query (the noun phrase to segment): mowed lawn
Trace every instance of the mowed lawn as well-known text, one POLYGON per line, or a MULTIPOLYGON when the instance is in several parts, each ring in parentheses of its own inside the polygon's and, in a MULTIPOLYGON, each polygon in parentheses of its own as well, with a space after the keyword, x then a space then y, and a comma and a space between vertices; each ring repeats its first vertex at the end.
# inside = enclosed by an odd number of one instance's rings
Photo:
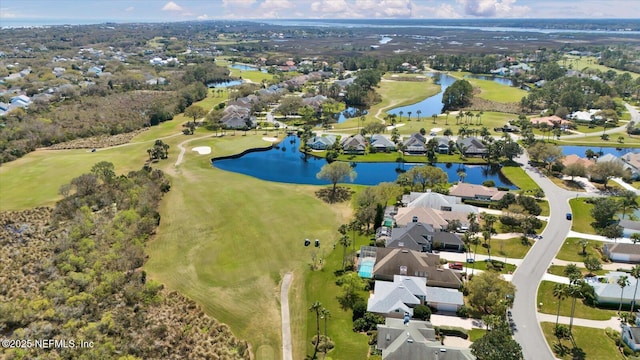
POLYGON ((586 257, 593 256, 599 259, 600 255, 595 247, 597 246, 601 246, 602 242, 594 240, 587 240, 586 255, 583 255, 582 251, 582 247, 580 243, 582 239, 578 238, 567 238, 564 242, 560 250, 556 256, 557 259, 567 261, 579 262, 583 262, 586 257))
POLYGON ((578 232, 591 234, 595 234, 595 229, 590 225, 594 221, 591 215, 591 211, 593 207, 593 205, 586 202, 587 199, 583 198, 576 198, 569 201, 571 207, 572 213, 572 230, 578 232))
MULTIPOLYGON (((577 326, 573 326, 572 332, 577 348, 580 348, 584 353, 582 359, 597 360, 621 360, 626 358, 619 352, 615 343, 612 339, 607 336, 604 329, 600 329, 577 326)), ((547 342, 552 349, 558 341, 554 334, 555 323, 542 322, 541 326, 547 342)), ((570 340, 563 340, 562 344, 568 347, 569 351, 573 348, 570 340)), ((573 359, 570 351, 566 355, 562 356, 555 355, 561 359, 573 359)))
MULTIPOLYGON (((538 291, 537 302, 538 304, 542 303, 543 304, 538 310, 543 313, 556 315, 558 310, 558 299, 553 296, 553 290, 555 283, 550 281, 542 281, 539 286, 538 291)), ((615 310, 611 310, 601 309, 585 305, 579 298, 576 302, 574 317, 595 320, 608 320, 612 317, 617 315, 615 310)), ((572 300, 569 298, 562 300, 560 306, 560 316, 570 316, 572 300)))
POLYGON ((518 187, 521 191, 528 192, 539 189, 538 185, 535 182, 530 176, 522 167, 518 166, 503 166, 501 169, 502 174, 508 178, 512 183, 518 187))
MULTIPOLYGON (((188 150, 195 145, 213 147, 212 155, 200 155, 187 150, 184 163, 174 171, 167 169, 172 176, 172 188, 163 201, 161 207, 162 220, 157 235, 148 245, 149 262, 144 266, 149 276, 165 284, 169 289, 178 291, 197 301, 208 314, 229 325, 235 334, 251 343, 257 359, 281 359, 281 333, 279 287, 282 276, 289 271, 294 272, 293 289, 299 289, 310 264, 312 250, 329 255, 338 234, 336 230, 340 224, 345 222, 350 211, 346 203, 330 206, 317 199, 313 193, 318 187, 267 182, 246 176, 211 168, 209 157, 237 153, 243 148, 266 145, 259 135, 238 136, 197 140, 187 146, 188 150), (304 238, 321 239, 321 247, 317 249, 302 246, 304 238)), ((293 321, 294 358, 303 358, 305 349, 306 311, 302 316, 303 321, 293 321)), ((308 300, 298 292, 291 291, 291 308, 306 310, 308 300)), ((300 314, 293 313, 294 319, 300 319, 300 314)))

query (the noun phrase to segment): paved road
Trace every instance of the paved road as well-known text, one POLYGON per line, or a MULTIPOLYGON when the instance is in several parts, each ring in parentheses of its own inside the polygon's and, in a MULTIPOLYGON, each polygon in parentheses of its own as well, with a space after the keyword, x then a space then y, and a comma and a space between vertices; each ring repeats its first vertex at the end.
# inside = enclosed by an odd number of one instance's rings
POLYGON ((286 273, 283 278, 281 289, 281 293, 280 297, 281 305, 282 331, 283 360, 293 360, 292 351, 292 344, 290 320, 289 303, 289 289, 292 281, 293 275, 292 273, 286 273))
POLYGON ((515 340, 522 346, 524 358, 528 360, 546 360, 555 358, 544 337, 539 324, 536 307, 537 291, 538 285, 550 264, 559 250, 571 227, 571 221, 565 220, 565 214, 571 211, 568 200, 577 196, 583 196, 587 194, 564 190, 558 187, 528 164, 528 156, 524 154, 516 160, 523 164, 525 170, 544 191, 546 196, 549 200, 550 210, 550 220, 542 234, 543 238, 535 243, 513 275, 512 281, 517 290, 512 311, 517 330, 514 334, 515 340))

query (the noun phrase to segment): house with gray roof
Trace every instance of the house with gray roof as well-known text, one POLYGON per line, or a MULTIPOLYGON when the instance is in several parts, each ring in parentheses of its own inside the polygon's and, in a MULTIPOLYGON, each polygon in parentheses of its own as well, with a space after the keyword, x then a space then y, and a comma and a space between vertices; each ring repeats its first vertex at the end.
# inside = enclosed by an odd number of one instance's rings
POLYGON ((465 204, 463 204, 461 198, 454 196, 437 193, 428 189, 425 193, 418 192, 412 192, 408 195, 404 195, 402 198, 402 202, 405 207, 426 207, 444 211, 460 212, 468 214, 472 212, 476 214, 479 213, 477 207, 465 204))
POLYGON ((370 148, 373 149, 377 152, 387 152, 396 150, 396 145, 389 139, 385 136, 380 134, 376 134, 371 136, 370 141, 370 148))
POLYGON ((635 325, 629 324, 622 324, 622 339, 629 347, 635 351, 640 351, 640 311, 636 311, 636 316, 635 325))
POLYGON ((427 286, 442 287, 458 289, 462 283, 460 279, 460 274, 450 269, 441 267, 439 255, 421 252, 400 248, 376 248, 376 261, 373 268, 372 277, 376 280, 392 281, 395 275, 425 277, 427 278, 427 286))
POLYGON ((403 318, 405 313, 413 317, 413 307, 424 304, 427 295, 426 290, 426 278, 422 277, 402 276, 395 274, 393 282, 385 281, 375 281, 374 292, 368 300, 367 311, 379 314, 385 316, 403 318))
MULTIPOLYGON (((599 276, 586 279, 588 284, 593 287, 596 301, 598 304, 605 305, 619 305, 621 300, 623 304, 630 305, 634 297, 633 290, 636 284, 636 279, 627 273, 614 271, 616 272, 610 272, 603 276, 599 276), (625 287, 623 293, 623 289, 616 283, 621 276, 627 276, 629 286, 625 287)), ((635 300, 636 304, 640 298, 640 293, 636 295, 635 300)))
POLYGON ((427 295, 424 302, 429 306, 436 309, 438 311, 456 313, 464 303, 463 293, 456 289, 436 287, 427 286, 426 289, 427 295))
POLYGON ((475 358, 471 353, 470 349, 466 348, 459 348, 442 345, 439 341, 436 341, 435 331, 430 322, 413 320, 390 318, 386 318, 385 324, 377 324, 378 334, 376 348, 382 351, 382 359, 387 360, 475 360, 475 358))
POLYGON ((437 142, 436 148, 435 149, 437 153, 442 154, 449 154, 450 147, 449 146, 449 141, 450 141, 448 137, 437 137, 433 139, 437 142))
POLYGON ((464 250, 464 244, 458 235, 444 231, 436 230, 431 225, 415 221, 410 223, 404 227, 397 227, 392 229, 391 237, 386 240, 386 248, 403 248, 423 252, 430 252, 436 248, 444 250, 460 252, 464 250))
POLYGON ((605 254, 609 257, 611 261, 616 262, 636 263, 640 263, 640 244, 620 243, 613 243, 607 242, 603 244, 602 250, 604 254, 605 254))
POLYGON ((460 152, 466 156, 483 156, 487 151, 486 146, 480 140, 475 137, 470 137, 466 138, 458 138, 456 144, 460 152))
POLYGON ((626 219, 624 219, 619 221, 618 225, 622 227, 623 229, 623 237, 628 238, 630 238, 632 234, 636 233, 640 233, 640 222, 626 219))
POLYGON ((361 155, 365 153, 367 145, 366 140, 362 135, 358 134, 356 135, 344 138, 341 140, 341 144, 344 154, 359 154, 361 155))
POLYGON ((336 140, 336 136, 332 135, 325 135, 321 136, 316 136, 309 140, 307 144, 311 149, 318 150, 325 150, 329 148, 335 144, 336 140))
POLYGON ((423 155, 427 153, 426 141, 425 137, 418 133, 413 133, 408 139, 403 142, 405 149, 405 153, 415 155, 423 155))

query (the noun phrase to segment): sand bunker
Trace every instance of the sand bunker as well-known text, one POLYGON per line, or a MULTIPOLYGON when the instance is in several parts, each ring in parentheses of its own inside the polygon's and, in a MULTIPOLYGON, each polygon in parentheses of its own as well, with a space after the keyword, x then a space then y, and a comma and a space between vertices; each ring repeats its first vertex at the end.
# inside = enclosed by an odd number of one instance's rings
POLYGON ((406 125, 403 123, 399 123, 401 124, 391 125, 386 127, 387 130, 394 130, 392 129, 396 128, 406 125))
POLYGON ((262 140, 269 142, 276 142, 280 140, 278 138, 270 137, 263 137, 262 140))
POLYGON ((191 150, 197 152, 201 155, 206 155, 211 153, 211 147, 207 146, 201 146, 199 147, 195 147, 191 150))
POLYGON ((435 127, 437 128, 433 128, 432 127, 431 132, 437 132, 435 133, 442 131, 442 128, 439 128, 435 127))

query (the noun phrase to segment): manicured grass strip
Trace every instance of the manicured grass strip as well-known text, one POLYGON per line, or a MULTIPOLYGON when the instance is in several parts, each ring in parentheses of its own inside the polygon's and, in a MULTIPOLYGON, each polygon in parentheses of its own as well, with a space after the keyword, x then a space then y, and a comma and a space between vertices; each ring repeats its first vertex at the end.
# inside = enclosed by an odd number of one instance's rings
POLYGON ((547 201, 543 200, 536 200, 537 204, 540 206, 541 210, 540 216, 549 216, 550 214, 550 209, 549 204, 547 201))
MULTIPOLYGON (((368 350, 367 335, 353 332, 352 311, 341 308, 337 297, 342 294, 342 290, 336 283, 337 278, 334 274, 334 271, 341 269, 342 263, 343 248, 338 244, 332 254, 326 258, 325 268, 318 271, 308 272, 305 278, 305 289, 307 304, 307 309, 314 301, 318 301, 332 313, 329 319, 327 332, 336 345, 335 349, 326 354, 333 359, 366 359, 368 350)), ((313 350, 311 339, 316 333, 315 314, 308 313, 306 324, 307 331, 305 341, 307 354, 312 354, 313 350)), ((361 245, 369 245, 369 237, 357 234, 356 250, 359 250, 361 245)), ((363 290, 360 294, 366 303, 369 293, 363 290)), ((324 332, 324 322, 321 321, 321 332, 324 332)), ((347 249, 348 253, 352 252, 352 245, 347 249)), ((350 230, 347 235, 353 236, 350 230)))
MULTIPOLYGON (((573 326, 572 332, 577 348, 581 349, 584 355, 581 359, 598 360, 621 360, 625 358, 618 350, 614 341, 606 335, 604 329, 600 329, 577 326, 573 326)), ((553 351, 555 344, 559 343, 554 334, 555 323, 542 322, 541 325, 545 338, 553 351)), ((573 358, 571 353, 572 345, 570 340, 563 340, 561 343, 569 349, 568 353, 562 356, 557 353, 553 353, 558 359, 568 360, 573 358)))
MULTIPOLYGON (((510 239, 491 239, 491 251, 492 259, 503 261, 504 257, 513 258, 523 258, 532 246, 523 245, 520 238, 512 238, 510 239)), ((488 249, 481 245, 479 245, 477 249, 479 255, 488 255, 488 249)))
MULTIPOLYGON (((561 276, 566 276, 564 273, 566 266, 555 265, 551 265, 549 268, 548 272, 551 274, 561 276)), ((594 274, 599 275, 604 275, 610 271, 607 270, 599 270, 594 272, 594 274)), ((588 274, 589 272, 586 268, 580 267, 577 268, 582 272, 583 276, 584 275, 588 274)))
POLYGON ((593 205, 586 202, 586 199, 582 198, 576 198, 569 201, 571 207, 572 213, 572 230, 578 232, 584 233, 595 234, 595 229, 590 225, 594 221, 591 215, 591 210, 593 207, 593 205))
MULTIPOLYGON (((542 303, 543 304, 539 309, 540 312, 553 315, 557 314, 558 299, 553 296, 553 290, 555 283, 548 281, 542 281, 538 290, 537 302, 538 304, 542 303)), ((612 316, 616 316, 616 310, 606 310, 588 306, 579 299, 576 302, 575 312, 574 317, 595 320, 609 320, 612 316)), ((562 301, 560 307, 560 316, 570 316, 572 299, 568 298, 562 301)))
POLYGON ((521 167, 517 166, 503 166, 501 170, 504 175, 514 184, 520 189, 525 191, 532 191, 539 188, 535 182, 531 178, 521 167))
POLYGON ((612 70, 618 74, 622 74, 628 72, 635 80, 640 74, 628 71, 624 71, 599 64, 599 60, 594 57, 582 57, 570 55, 564 55, 562 59, 558 60, 558 64, 566 67, 570 66, 574 69, 581 71, 585 69, 590 69, 599 70, 604 73, 610 70, 612 70))
POLYGON ((479 339, 484 336, 487 332, 487 331, 488 330, 475 328, 468 331, 469 338, 468 339, 468 340, 473 342, 479 339))
POLYGON ((576 262, 582 262, 586 257, 591 256, 600 257, 600 254, 596 250, 596 246, 601 246, 602 242, 591 240, 587 240, 586 255, 582 255, 582 246, 579 244, 582 239, 578 238, 567 238, 564 242, 560 250, 556 256, 557 259, 562 260, 576 262))
POLYGON ((501 103, 511 103, 520 102, 523 97, 527 96, 527 91, 518 88, 500 84, 492 80, 486 80, 471 78, 463 78, 472 84, 472 86, 480 88, 480 93, 475 96, 488 100, 501 103))

